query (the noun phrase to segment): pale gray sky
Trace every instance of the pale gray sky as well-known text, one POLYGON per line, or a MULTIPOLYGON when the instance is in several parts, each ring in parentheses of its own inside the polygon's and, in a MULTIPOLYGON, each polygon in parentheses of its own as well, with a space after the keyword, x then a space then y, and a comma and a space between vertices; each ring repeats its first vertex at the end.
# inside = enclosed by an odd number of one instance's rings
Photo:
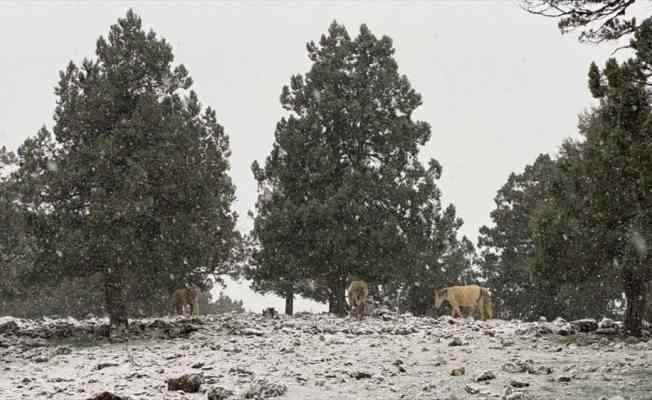
MULTIPOLYGON (((146 30, 153 29, 172 44, 176 63, 183 63, 189 70, 201 102, 214 108, 232 143, 232 176, 236 185, 241 229, 248 230, 252 224, 246 213, 255 204, 256 186, 249 168, 253 160, 263 161, 271 149, 275 124, 284 114, 278 101, 281 90, 292 74, 308 72, 305 42, 318 39, 334 19, 345 25, 353 37, 364 22, 376 36, 389 35, 394 41, 399 69, 422 95, 424 104, 414 116, 432 124, 432 140, 421 150, 422 161, 435 157, 443 166, 443 177, 440 183, 446 203, 454 203, 465 222, 462 232, 476 242, 480 225, 490 224, 489 213, 494 208, 493 197, 510 172, 519 172, 540 153, 556 152, 563 138, 576 135, 577 114, 593 103, 585 82, 590 61, 604 62, 617 44, 594 46, 579 44, 574 34, 561 36, 554 20, 530 15, 520 9, 517 1, 459 1, 298 2, 294 1, 240 2, 100 2, 0 3, 0 144, 14 149, 44 124, 51 128, 55 101, 53 89, 58 80, 58 73, 71 59, 79 64, 84 57, 94 57, 96 39, 131 8, 142 17, 146 30)), ((244 300, 247 308, 258 311, 269 304, 282 311, 282 300, 255 295, 242 284, 231 284, 225 293, 244 300)), ((299 301, 296 310, 323 310, 325 306, 299 301)))

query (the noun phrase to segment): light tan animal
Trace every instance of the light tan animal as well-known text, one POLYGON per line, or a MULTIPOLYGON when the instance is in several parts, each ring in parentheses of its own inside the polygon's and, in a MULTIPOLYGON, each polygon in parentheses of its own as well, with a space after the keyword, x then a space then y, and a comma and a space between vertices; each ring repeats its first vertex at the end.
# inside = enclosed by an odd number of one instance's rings
POLYGON ((191 315, 199 315, 199 305, 198 301, 199 295, 199 290, 196 288, 183 288, 181 289, 176 289, 172 294, 170 298, 170 303, 171 301, 174 310, 177 315, 184 315, 185 306, 190 306, 190 311, 191 315))
POLYGON ((351 309, 351 313, 357 315, 359 320, 361 320, 366 310, 367 297, 369 292, 367 283, 361 280, 355 280, 357 281, 352 281, 347 291, 348 302, 351 309))
POLYGON ((474 314, 476 310, 479 311, 483 320, 492 319, 492 312, 491 297, 488 290, 477 285, 469 285, 465 286, 454 286, 442 289, 434 289, 434 305, 437 310, 444 301, 448 301, 452 308, 452 315, 461 315, 460 307, 465 307, 470 309, 470 315, 474 314))

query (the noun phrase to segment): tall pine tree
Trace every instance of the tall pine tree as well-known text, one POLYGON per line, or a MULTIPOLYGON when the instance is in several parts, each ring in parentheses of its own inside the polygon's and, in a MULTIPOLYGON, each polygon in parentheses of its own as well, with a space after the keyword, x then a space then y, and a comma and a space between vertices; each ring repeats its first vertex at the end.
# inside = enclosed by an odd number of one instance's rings
POLYGON ((190 283, 202 284, 210 274, 224 271, 239 240, 235 227, 237 215, 231 209, 235 189, 228 175, 229 141, 213 110, 203 108, 191 87, 192 80, 183 65, 173 67, 172 47, 152 31, 144 32, 140 18, 130 10, 125 17, 112 26, 108 35, 97 40, 96 59, 85 59, 79 66, 72 62, 60 73, 53 135, 44 128, 20 148, 19 185, 31 232, 36 239, 38 250, 31 275, 34 279, 57 279, 64 276, 88 276, 100 272, 104 283, 104 302, 112 324, 127 322, 127 290, 134 286, 144 293, 168 290, 190 283))
POLYGON ((441 166, 433 159, 426 168, 418 160, 419 147, 430 139, 430 126, 425 122, 413 120, 412 114, 422 101, 405 76, 399 75, 391 38, 376 38, 364 24, 354 40, 344 27, 334 22, 318 43, 311 42, 306 46, 312 66, 308 74, 292 76, 290 85, 283 88, 280 102, 289 115, 277 124, 273 148, 263 167, 254 162, 252 168, 261 193, 257 206, 253 236, 256 241, 254 281, 274 281, 281 284, 286 297, 294 295, 304 280, 311 279, 329 287, 331 310, 342 315, 345 311, 344 288, 352 277, 380 283, 398 279, 405 282, 410 276, 409 271, 423 264, 434 235, 435 219, 441 211, 439 190, 435 183, 441 172, 441 166))

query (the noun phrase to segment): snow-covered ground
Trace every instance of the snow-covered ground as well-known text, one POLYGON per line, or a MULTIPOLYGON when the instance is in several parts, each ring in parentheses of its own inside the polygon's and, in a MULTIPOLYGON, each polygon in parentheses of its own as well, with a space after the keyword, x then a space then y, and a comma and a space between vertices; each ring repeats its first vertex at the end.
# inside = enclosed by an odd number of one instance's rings
POLYGON ((498 320, 477 321, 444 317, 438 319, 401 316, 368 317, 361 322, 322 314, 302 314, 292 317, 266 318, 259 314, 246 313, 203 317, 197 320, 169 319, 133 321, 130 339, 113 344, 105 340, 94 342, 88 339, 105 320, 60 320, 28 321, 0 317, 0 399, 89 399, 104 391, 134 399, 207 399, 209 391, 219 387, 232 391, 234 399, 253 396, 251 389, 256 382, 281 388, 279 399, 374 399, 594 399, 607 398, 652 399, 652 343, 605 334, 564 332, 571 326, 563 321, 530 323, 498 320), (198 393, 168 391, 168 380, 185 374, 201 374, 202 383, 198 393))

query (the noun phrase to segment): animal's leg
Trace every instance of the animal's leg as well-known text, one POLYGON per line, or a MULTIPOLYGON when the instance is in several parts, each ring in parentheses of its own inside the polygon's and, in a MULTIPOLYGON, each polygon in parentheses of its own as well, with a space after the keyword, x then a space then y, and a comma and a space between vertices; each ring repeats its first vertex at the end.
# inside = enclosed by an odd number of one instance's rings
POLYGON ((452 304, 452 315, 455 319, 456 314, 458 316, 456 317, 461 317, 461 314, 460 307, 458 304, 454 304, 453 306, 452 304))
POLYGON ((471 307, 470 315, 475 319, 477 319, 481 318, 482 314, 482 307, 481 309, 482 300, 480 296, 476 301, 471 307))
POLYGON ((194 299, 196 300, 193 303, 193 311, 194 309, 193 315, 198 316, 199 316, 199 308, 198 299, 194 299))
POLYGON ((483 314, 485 321, 486 319, 490 319, 492 318, 492 314, 491 307, 490 299, 486 298, 485 298, 483 303, 483 314))
POLYGON ((480 300, 473 308, 473 318, 476 319, 482 319, 482 303, 480 300))
POLYGON ((491 318, 490 311, 489 311, 491 306, 490 303, 490 298, 488 298, 485 292, 482 296, 482 306, 481 311, 483 320, 486 320, 491 318))

